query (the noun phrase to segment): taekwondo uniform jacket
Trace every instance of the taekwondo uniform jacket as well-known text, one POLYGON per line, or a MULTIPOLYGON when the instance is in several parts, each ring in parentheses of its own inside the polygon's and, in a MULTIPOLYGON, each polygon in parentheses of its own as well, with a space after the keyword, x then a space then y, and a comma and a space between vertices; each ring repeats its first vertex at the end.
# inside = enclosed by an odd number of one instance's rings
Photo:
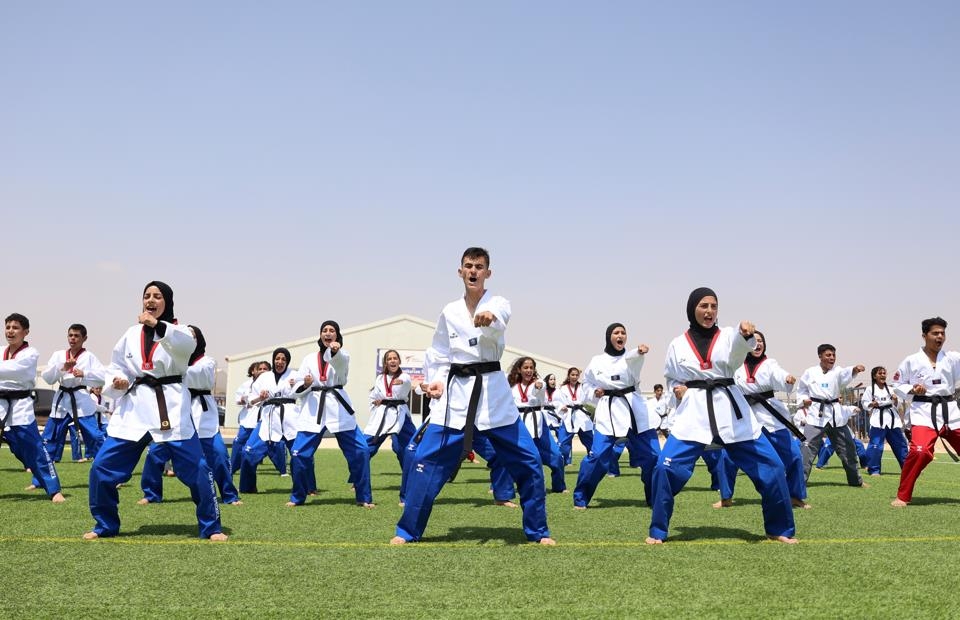
POLYGON ((299 376, 301 383, 297 395, 300 400, 300 413, 298 430, 307 432, 320 433, 325 428, 332 433, 336 433, 354 430, 357 426, 352 404, 346 392, 342 387, 347 383, 350 356, 342 347, 336 355, 331 355, 331 350, 327 347, 322 353, 318 350, 305 356, 300 367, 299 376), (302 378, 309 373, 314 380, 305 389, 302 385, 302 378), (321 391, 317 388, 330 388, 334 386, 342 386, 334 390, 321 391), (322 415, 318 421, 321 404, 323 408, 322 415))
POLYGON ((392 379, 384 373, 377 376, 373 387, 370 392, 370 410, 371 414, 364 432, 368 436, 382 436, 398 433, 404 425, 406 419, 410 417, 409 408, 407 404, 412 386, 410 375, 402 372, 396 379, 392 379), (403 400, 403 405, 374 404, 378 400, 403 400))
POLYGON ((75 367, 83 371, 83 377, 75 377, 71 371, 62 371, 67 355, 67 350, 58 351, 52 355, 41 375, 44 381, 51 385, 59 383, 59 387, 53 398, 53 404, 58 406, 51 409, 50 418, 59 419, 73 416, 73 410, 70 395, 72 393, 76 403, 78 417, 85 417, 95 415, 97 411, 97 403, 87 389, 74 389, 82 387, 104 387, 105 368, 92 352, 82 349, 76 360, 75 367), (63 388, 70 390, 65 392, 63 388))
POLYGON ((638 433, 658 428, 660 421, 659 417, 649 412, 639 387, 641 371, 645 357, 634 347, 627 350, 621 355, 615 357, 604 353, 594 356, 583 373, 583 388, 585 397, 596 404, 594 419, 594 427, 595 431, 608 436, 625 437, 632 426, 630 418, 632 411, 638 433), (597 399, 594 394, 597 388, 607 391, 625 389, 633 386, 636 390, 623 396, 604 396, 597 399))

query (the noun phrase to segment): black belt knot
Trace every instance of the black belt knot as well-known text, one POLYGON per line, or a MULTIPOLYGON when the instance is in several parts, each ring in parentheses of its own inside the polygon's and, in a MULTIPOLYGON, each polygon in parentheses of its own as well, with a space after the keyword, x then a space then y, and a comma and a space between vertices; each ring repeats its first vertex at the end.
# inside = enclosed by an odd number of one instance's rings
POLYGON ((375 438, 378 440, 382 435, 385 425, 388 410, 392 408, 397 411, 397 423, 399 423, 399 407, 407 404, 407 400, 397 399, 384 399, 380 401, 380 405, 385 407, 383 415, 379 426, 375 434, 375 438))
POLYGON ((686 388, 701 389, 706 390, 706 399, 710 428, 713 435, 712 443, 723 445, 725 443, 721 440, 713 403, 713 392, 718 389, 722 389, 727 396, 734 410, 735 415, 738 420, 743 418, 742 413, 733 394, 729 388, 735 384, 733 378, 724 378, 706 379, 689 381, 685 383, 686 388))
POLYGON ((209 390, 197 389, 192 388, 188 388, 192 399, 199 398, 202 406, 202 411, 206 412, 209 411, 206 399, 201 397, 210 395, 213 393, 209 390))
POLYGON ((935 430, 940 430, 936 420, 938 406, 941 410, 943 426, 948 428, 948 403, 955 400, 955 394, 949 395, 916 395, 912 397, 915 402, 927 402, 931 403, 931 421, 935 430))
POLYGON ((343 396, 341 392, 344 386, 342 384, 331 386, 315 386, 311 388, 311 392, 321 392, 320 396, 316 423, 320 425, 325 408, 326 394, 332 392, 335 397, 342 406, 347 410, 350 415, 356 415, 353 409, 343 396))
POLYGON ((768 401, 774 397, 774 390, 766 390, 766 391, 744 395, 748 403, 752 405, 760 405, 802 442, 806 441, 804 434, 795 425, 772 406, 768 401))
POLYGON ((282 431, 282 425, 284 420, 285 408, 285 404, 293 404, 297 401, 293 398, 285 397, 274 397, 263 400, 258 409, 258 423, 261 418, 262 408, 265 406, 271 406, 278 407, 281 426, 281 433, 282 431))
POLYGON ((64 394, 68 394, 71 402, 72 416, 74 424, 78 426, 78 408, 75 393, 83 388, 83 386, 65 387, 61 385, 59 391, 56 401, 51 411, 57 411, 64 394))
MULTIPOLYGON (((482 388, 482 375, 501 371, 500 361, 490 361, 465 364, 451 364, 448 376, 446 388, 447 399, 446 404, 445 421, 449 422, 449 409, 450 405, 449 392, 450 383, 454 377, 474 377, 474 381, 469 400, 464 429, 464 439, 460 459, 461 464, 472 449, 473 434, 482 388)), ((455 479, 459 470, 459 464, 451 475, 450 482, 455 479)), ((426 427, 424 424, 415 441, 419 442, 426 427)))
POLYGON ((154 390, 156 396, 161 430, 169 430, 171 427, 165 398, 163 394, 163 386, 182 383, 182 377, 179 375, 175 375, 160 377, 155 377, 151 375, 143 375, 136 379, 127 391, 127 394, 138 386, 144 385, 154 390))

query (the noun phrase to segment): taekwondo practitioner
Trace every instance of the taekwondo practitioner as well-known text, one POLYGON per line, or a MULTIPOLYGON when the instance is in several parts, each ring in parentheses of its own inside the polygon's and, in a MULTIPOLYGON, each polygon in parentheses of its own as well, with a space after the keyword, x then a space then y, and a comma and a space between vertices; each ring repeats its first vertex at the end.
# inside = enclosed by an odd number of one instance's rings
POLYGON ((651 490, 652 473, 660 451, 657 429, 660 420, 649 412, 639 387, 641 370, 649 348, 645 344, 626 350, 627 332, 622 323, 613 323, 606 328, 604 352, 593 357, 583 373, 583 388, 590 401, 596 403, 592 448, 581 462, 573 499, 575 509, 586 509, 603 477, 607 474, 617 456, 616 446, 630 445, 631 454, 636 454, 639 459, 645 501, 650 505, 652 499, 651 490))
POLYGON ((861 398, 861 409, 869 414, 869 441, 866 450, 868 475, 881 476, 881 464, 884 442, 888 443, 902 471, 908 451, 908 444, 902 428, 903 424, 897 408, 899 400, 896 394, 892 392, 886 381, 887 370, 880 365, 871 369, 871 387, 864 391, 861 398))
POLYGON ((35 482, 28 486, 27 491, 42 487, 54 503, 61 503, 65 501, 55 466, 43 444, 34 413, 33 389, 36 381, 39 352, 25 340, 29 333, 30 325, 28 317, 15 312, 5 318, 5 336, 7 343, 0 365, 0 441, 6 439, 14 455, 33 473, 35 482))
POLYGON ((763 433, 773 446, 785 468, 787 482, 793 507, 811 508, 805 501, 807 494, 800 443, 805 440, 805 435, 793 424, 788 408, 774 394, 778 392, 790 393, 793 389, 797 379, 781 367, 776 360, 767 356, 767 342, 763 333, 756 329, 754 336, 757 345, 733 375, 737 385, 743 393, 757 419, 763 425, 763 433))
POLYGON ((86 448, 87 459, 93 459, 103 441, 103 434, 97 423, 97 405, 87 388, 104 386, 104 367, 92 352, 86 350, 83 346, 87 339, 87 330, 84 325, 76 323, 69 326, 67 333, 68 348, 53 353, 40 377, 50 385, 60 384, 53 398, 53 405, 43 435, 47 450, 55 460, 60 460, 55 456, 62 453, 71 421, 82 437, 86 448))
POLYGON ((734 463, 750 477, 761 497, 765 533, 770 539, 785 543, 796 543, 794 519, 783 465, 732 377, 755 345, 754 324, 742 320, 738 329, 716 326, 718 303, 716 294, 710 288, 697 288, 689 295, 686 310, 690 328, 671 342, 667 354, 664 374, 669 387, 679 401, 674 426, 662 449, 653 477, 653 509, 647 544, 661 544, 667 538, 675 497, 692 475, 695 462, 709 443, 722 445, 734 463))
POLYGON ((960 452, 960 414, 955 397, 955 390, 960 377, 960 352, 942 350, 946 337, 947 322, 939 317, 922 320, 921 327, 924 344, 921 350, 903 359, 893 379, 894 391, 907 403, 912 432, 908 454, 902 467, 899 487, 896 499, 890 504, 895 507, 904 507, 910 503, 916 482, 923 470, 933 459, 934 446, 937 438, 953 447, 954 451, 960 452))
MULTIPOLYGON (((370 417, 364 433, 369 452, 369 458, 373 458, 386 438, 392 437, 392 449, 403 472, 404 448, 409 444, 416 432, 416 428, 411 419, 408 403, 412 386, 411 377, 401 369, 401 358, 396 350, 390 349, 385 352, 382 359, 382 373, 377 375, 370 393, 370 417)), ((399 498, 400 504, 404 504, 405 492, 402 476, 399 498)))
MULTIPOLYGON (((247 378, 238 388, 235 394, 235 403, 241 407, 238 413, 238 430, 231 447, 231 473, 237 473, 240 469, 244 447, 257 426, 259 408, 251 405, 250 401, 257 396, 252 391, 253 382, 263 373, 271 370, 271 365, 269 361, 264 360, 253 363, 248 367, 247 378)), ((273 444, 273 450, 268 452, 268 456, 282 477, 287 474, 286 463, 286 447, 281 441, 273 444)))
POLYGON ((829 344, 823 344, 818 347, 819 364, 809 368, 802 375, 797 385, 797 399, 802 402, 807 411, 807 421, 803 430, 807 441, 803 444, 804 476, 808 480, 814 460, 818 455, 825 435, 829 437, 846 471, 848 485, 856 487, 866 486, 860 474, 852 431, 846 426, 845 415, 840 404, 840 394, 864 368, 862 364, 851 367, 836 367, 836 348, 829 344))
MULTIPOLYGON (((226 447, 219 429, 219 414, 212 392, 215 386, 216 361, 205 353, 206 341, 201 329, 192 325, 187 327, 198 343, 189 360, 189 365, 184 376, 184 383, 191 396, 191 413, 205 458, 211 470, 220 494, 220 502, 231 505, 243 504, 233 483, 226 447)), ((162 501, 164 463, 172 457, 169 448, 164 442, 151 446, 142 470, 141 485, 144 495, 138 504, 157 503, 162 501)))
POLYGON ((546 398, 544 382, 539 380, 535 360, 529 357, 519 357, 512 365, 507 377, 516 406, 527 429, 537 447, 541 463, 551 469, 551 493, 566 493, 566 484, 564 478, 564 470, 559 450, 550 433, 546 419, 547 415, 543 410, 546 398))
POLYGON ((367 508, 374 508, 371 490, 369 452, 363 434, 358 431, 352 403, 344 389, 348 379, 350 356, 342 347, 343 339, 337 322, 329 320, 322 322, 318 341, 319 351, 305 356, 298 372, 299 384, 294 390, 300 402, 299 429, 291 449, 291 471, 293 486, 287 507, 303 505, 309 492, 316 489, 314 455, 326 429, 334 435, 347 463, 357 505, 367 508))
POLYGON ((559 412, 564 420, 559 430, 559 450, 566 466, 572 464, 572 445, 573 437, 577 436, 588 452, 592 448, 593 438, 593 422, 583 405, 586 398, 580 379, 580 370, 574 366, 568 369, 566 379, 558 390, 556 399, 559 412))
POLYGON ((295 388, 298 384, 297 375, 290 366, 291 354, 285 347, 278 347, 272 354, 272 367, 270 371, 261 373, 256 379, 251 387, 252 397, 248 400, 251 407, 257 406, 257 426, 249 437, 243 451, 241 462, 239 485, 239 493, 257 493, 257 468, 264 458, 278 450, 291 449, 297 434, 298 411, 296 405, 295 388))
POLYGON ((144 287, 138 324, 129 328, 114 347, 111 362, 105 374, 107 396, 115 400, 115 408, 107 430, 107 436, 91 468, 89 480, 89 507, 95 522, 93 530, 83 535, 86 540, 116 536, 120 529, 118 485, 129 479, 145 447, 151 442, 168 444, 177 477, 190 489, 195 504, 200 537, 214 541, 226 541, 227 537, 222 531, 213 475, 207 463, 191 416, 190 395, 183 381, 190 357, 196 346, 196 340, 188 328, 177 325, 174 313, 173 290, 163 282, 151 281, 144 287))
POLYGON ((671 398, 664 396, 664 386, 658 383, 654 385, 654 397, 647 399, 647 406, 648 410, 656 414, 659 418, 658 430, 662 437, 668 437, 673 420, 672 414, 674 407, 671 398))
POLYGON ((430 422, 422 426, 414 440, 415 449, 409 460, 405 507, 391 545, 421 540, 436 498, 445 483, 455 477, 461 462, 472 448, 474 432, 485 435, 493 445, 498 462, 505 468, 516 483, 523 513, 523 530, 527 540, 546 545, 557 544, 550 536, 546 516, 546 496, 542 466, 535 443, 521 421, 499 361, 504 349, 504 335, 511 313, 510 302, 485 290, 486 280, 491 276, 489 252, 481 248, 471 246, 461 256, 458 274, 464 286, 464 296, 448 304, 441 313, 432 342, 425 355, 426 393, 433 399, 430 422))

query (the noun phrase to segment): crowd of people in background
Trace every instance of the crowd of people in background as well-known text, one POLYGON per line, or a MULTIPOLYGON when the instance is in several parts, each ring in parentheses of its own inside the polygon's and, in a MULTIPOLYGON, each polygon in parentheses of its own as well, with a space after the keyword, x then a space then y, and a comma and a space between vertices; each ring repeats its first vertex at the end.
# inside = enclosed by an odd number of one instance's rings
POLYGON ((943 351, 947 322, 938 316, 921 322, 922 348, 904 360, 889 381, 885 367, 874 367, 857 403, 844 405, 840 399, 866 367, 837 365, 837 349, 828 343, 817 347, 818 363, 796 376, 768 355, 769 340, 749 320, 732 327, 718 327, 718 295, 709 288, 694 289, 687 301, 688 328, 668 345, 663 384, 654 384, 652 398, 643 397, 639 376, 651 349, 645 344, 629 346, 625 324, 613 322, 605 330, 602 350, 582 369, 570 367, 559 384, 553 373, 541 378, 534 359, 523 356, 500 368, 511 304, 484 288, 491 274, 489 252, 471 247, 462 255, 458 271, 465 293, 442 310, 420 382, 403 370, 397 350, 385 351, 369 394, 370 419, 362 429, 345 388, 350 374, 350 358, 337 321, 323 321, 316 349, 295 365, 287 348, 278 347, 269 359, 252 363, 233 400, 240 408, 232 455, 227 452, 213 395, 215 368, 200 327, 181 325, 175 316, 172 287, 155 280, 144 286, 139 320, 121 335, 106 366, 84 347, 88 330, 76 322, 67 328, 67 347, 52 354, 40 376, 58 389, 41 435, 34 414, 33 395, 40 353, 28 344, 29 318, 15 312, 5 318, 6 347, 0 366, 0 436, 32 476, 28 489, 43 489, 54 502, 65 502, 56 468, 70 434, 74 461, 90 460, 89 503, 94 525, 84 538, 114 537, 120 529, 118 488, 129 480, 145 449, 140 504, 162 503, 165 463, 191 492, 201 538, 223 541, 220 504, 242 505, 241 494, 257 494, 257 469, 265 458, 292 481, 287 507, 296 508, 317 493, 315 452, 327 432, 335 439, 344 459, 357 506, 374 509, 369 461, 388 438, 402 475, 398 501, 404 509, 391 544, 421 540, 439 490, 456 477, 463 459, 475 452, 487 462, 494 502, 511 508, 519 494, 525 536, 534 543, 554 544, 547 523, 545 493, 568 493, 565 469, 574 465, 573 438, 585 448, 572 492, 573 509, 587 510, 605 477, 620 475, 620 455, 626 449, 631 467, 639 468, 643 499, 652 511, 647 543, 659 544, 667 539, 676 496, 689 479, 699 458, 706 462, 722 509, 733 504, 736 478, 741 470, 759 491, 765 535, 780 542, 796 543, 793 509, 809 509, 807 483, 814 465, 819 469, 835 451, 852 487, 865 487, 860 468, 879 476, 885 442, 902 468, 895 508, 909 504, 919 475, 932 459, 937 438, 960 451, 960 416, 954 394, 960 377, 960 353, 943 351), (865 448, 852 434, 849 420, 860 413, 869 419, 869 441, 865 448), (417 394, 430 404, 419 427, 413 420, 408 403, 417 394), (797 392, 794 412, 777 396, 797 392))

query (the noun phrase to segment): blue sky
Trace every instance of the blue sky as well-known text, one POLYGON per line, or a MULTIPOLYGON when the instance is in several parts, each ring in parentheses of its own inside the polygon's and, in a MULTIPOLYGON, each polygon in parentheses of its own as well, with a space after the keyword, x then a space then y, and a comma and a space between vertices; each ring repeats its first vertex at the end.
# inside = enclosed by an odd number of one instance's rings
POLYGON ((217 357, 314 334, 326 317, 348 327, 405 312, 433 320, 442 305, 460 293, 455 271, 463 247, 483 244, 493 253, 491 288, 514 302, 509 343, 581 366, 602 347, 604 327, 613 320, 627 324, 631 342, 651 345, 644 381, 659 381, 666 344, 685 327, 685 297, 700 284, 718 290, 722 325, 750 318, 766 332, 772 355, 796 374, 814 363, 817 343, 837 344, 840 362, 893 365, 920 345, 919 320, 933 314, 955 319, 960 146, 960 5, 953 2, 738 2, 712 2, 402 2, 12 3, 0 4, 0 197, 7 264, 0 311, 27 313, 42 357, 63 346, 66 325, 78 319, 91 328, 90 348, 103 357, 137 314, 142 283, 157 277, 173 285, 180 319, 202 326, 217 357))

